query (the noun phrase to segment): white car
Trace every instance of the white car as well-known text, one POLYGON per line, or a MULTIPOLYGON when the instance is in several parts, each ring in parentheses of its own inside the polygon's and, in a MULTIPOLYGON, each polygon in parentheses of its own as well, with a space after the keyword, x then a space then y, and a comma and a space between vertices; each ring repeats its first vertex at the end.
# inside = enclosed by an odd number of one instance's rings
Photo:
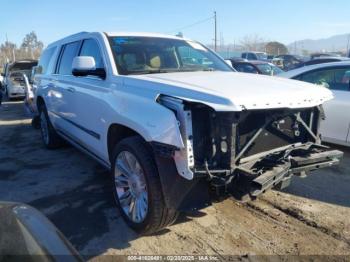
POLYGON ((283 77, 307 82, 319 85, 328 88, 333 92, 335 99, 326 102, 323 106, 325 112, 326 120, 321 123, 320 132, 324 141, 341 145, 350 146, 350 115, 346 112, 350 112, 350 61, 345 61, 343 62, 339 62, 320 64, 300 68, 278 75, 279 77, 283 77))
POLYGON ((315 89, 313 85, 266 76, 258 76, 235 72, 222 58, 198 42, 172 36, 143 33, 87 33, 83 32, 63 39, 49 45, 41 56, 34 79, 35 99, 43 142, 47 148, 57 148, 63 138, 98 161, 111 171, 115 200, 126 222, 138 232, 151 233, 161 229, 174 222, 180 211, 197 209, 210 205, 213 196, 232 196, 244 200, 253 199, 270 188, 287 186, 293 174, 304 174, 315 169, 336 164, 342 156, 342 152, 322 146, 318 132, 322 103, 332 99, 332 93, 326 88, 315 89))
POLYGON ((18 98, 24 98, 26 94, 25 93, 25 81, 23 77, 23 73, 24 74, 28 77, 30 77, 32 68, 37 65, 37 61, 35 60, 19 60, 21 61, 16 61, 12 63, 8 63, 5 68, 4 77, 4 86, 5 92, 7 96, 9 99, 18 98))

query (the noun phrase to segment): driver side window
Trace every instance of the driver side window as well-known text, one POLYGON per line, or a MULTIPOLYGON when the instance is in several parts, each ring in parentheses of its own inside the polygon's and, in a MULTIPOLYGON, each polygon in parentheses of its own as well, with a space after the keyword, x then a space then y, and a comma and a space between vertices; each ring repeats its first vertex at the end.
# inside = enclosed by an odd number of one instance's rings
POLYGON ((102 57, 98 43, 93 39, 87 39, 85 40, 84 40, 81 48, 79 56, 90 56, 94 58, 96 64, 96 68, 104 68, 103 58, 102 57))

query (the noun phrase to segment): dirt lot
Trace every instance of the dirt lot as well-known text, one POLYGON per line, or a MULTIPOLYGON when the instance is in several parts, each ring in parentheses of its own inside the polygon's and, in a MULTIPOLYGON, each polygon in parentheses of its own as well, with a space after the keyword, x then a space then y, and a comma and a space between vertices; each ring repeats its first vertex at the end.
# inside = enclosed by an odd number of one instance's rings
POLYGON ((350 151, 344 148, 345 158, 340 166, 321 170, 304 179, 295 177, 291 186, 283 192, 271 191, 262 196, 259 200, 246 204, 240 204, 230 199, 207 208, 198 213, 183 214, 175 225, 153 236, 141 237, 137 235, 127 227, 114 207, 108 173, 98 164, 72 147, 67 147, 52 152, 43 148, 39 132, 31 127, 30 120, 25 116, 22 102, 5 102, 0 110, 0 200, 17 201, 27 203, 41 210, 61 230, 84 257, 95 260, 106 254, 149 254, 196 255, 211 254, 219 256, 228 255, 237 255, 242 256, 259 254, 268 255, 272 254, 285 255, 350 255, 350 151))

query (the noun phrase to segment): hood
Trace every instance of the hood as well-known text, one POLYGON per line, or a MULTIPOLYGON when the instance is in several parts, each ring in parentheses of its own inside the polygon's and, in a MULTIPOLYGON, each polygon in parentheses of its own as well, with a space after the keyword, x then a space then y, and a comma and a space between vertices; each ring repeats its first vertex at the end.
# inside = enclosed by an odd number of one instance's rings
POLYGON ((299 81, 268 76, 234 72, 212 72, 190 72, 153 74, 133 76, 127 78, 150 81, 149 87, 156 88, 160 94, 178 97, 190 101, 200 102, 208 105, 218 111, 239 111, 247 109, 297 108, 313 107, 333 98, 332 92, 325 88, 299 81))
POLYGON ((9 71, 16 71, 29 70, 29 71, 35 66, 39 63, 38 62, 37 60, 25 60, 21 61, 17 61, 12 63, 9 67, 9 71))

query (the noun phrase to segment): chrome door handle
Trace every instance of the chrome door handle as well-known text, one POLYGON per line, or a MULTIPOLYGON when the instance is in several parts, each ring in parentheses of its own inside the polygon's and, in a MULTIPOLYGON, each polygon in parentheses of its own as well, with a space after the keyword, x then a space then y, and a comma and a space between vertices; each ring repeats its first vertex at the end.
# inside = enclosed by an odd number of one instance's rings
POLYGON ((74 93, 76 91, 75 88, 71 87, 67 87, 69 88, 66 88, 66 90, 72 93, 74 93))

